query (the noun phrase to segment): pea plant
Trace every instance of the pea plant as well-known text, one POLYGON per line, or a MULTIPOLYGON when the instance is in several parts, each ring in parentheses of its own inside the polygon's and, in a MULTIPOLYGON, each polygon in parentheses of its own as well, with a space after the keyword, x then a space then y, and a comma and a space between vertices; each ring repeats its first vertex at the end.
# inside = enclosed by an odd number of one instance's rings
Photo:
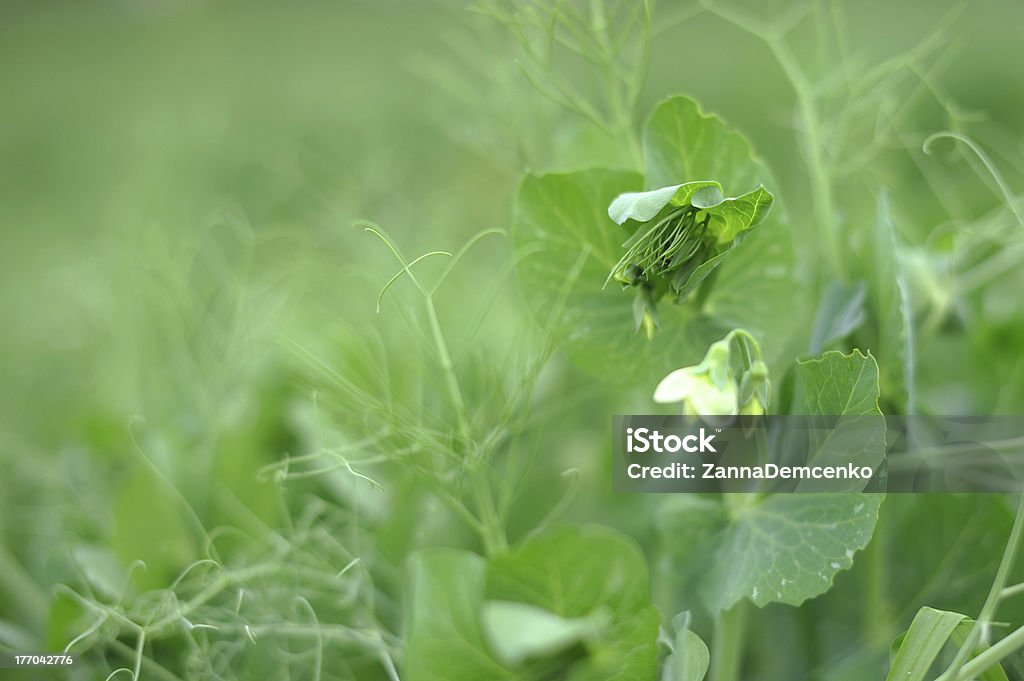
MULTIPOLYGON (((622 142, 619 168, 528 173, 516 192, 512 238, 522 256, 516 266, 523 297, 577 368, 615 384, 654 391, 654 402, 680 403, 689 414, 786 414, 834 416, 911 413, 918 408, 915 348, 922 318, 935 314, 934 270, 938 256, 903 244, 895 228, 885 187, 875 183, 870 226, 844 224, 839 180, 868 168, 873 155, 899 135, 900 116, 872 89, 916 71, 928 59, 951 14, 920 47, 886 63, 845 73, 841 85, 815 81, 795 57, 786 35, 822 7, 800 9, 770 24, 708 1, 697 8, 764 42, 793 86, 810 207, 786 201, 785 190, 745 137, 687 96, 668 96, 641 118, 637 112, 652 12, 646 3, 483 4, 477 8, 511 28, 522 49, 522 70, 542 95, 622 142), (881 124, 858 150, 858 120, 874 107, 881 124), (578 90, 570 74, 596 70, 594 91, 578 90), (641 49, 620 55, 623 44, 641 49), (845 102, 848 109, 828 119, 845 102)), ((778 607, 838 602, 865 621, 862 647, 833 650, 838 670, 822 670, 823 658, 795 647, 784 678, 1016 678, 1014 658, 1023 643, 1020 623, 995 626, 995 607, 1018 590, 1009 585, 1024 520, 1024 504, 1012 514, 1000 498, 972 501, 1001 515, 1003 556, 992 564, 986 598, 973 615, 923 605, 909 620, 889 602, 886 561, 898 536, 881 521, 890 506, 903 530, 923 510, 869 493, 852 495, 680 496, 653 503, 656 542, 642 553, 632 539, 602 526, 542 525, 497 554, 450 549, 421 551, 412 562, 408 670, 412 678, 714 679, 776 678, 757 666, 757 637, 786 617, 778 607), (829 593, 851 569, 860 582, 829 593)), ((886 446, 884 429, 860 434, 879 460, 886 446)), ((970 148, 1004 188, 989 159, 964 137, 950 133, 970 148)), ((1017 214, 1016 200, 1004 187, 1005 212, 1017 214)), ((962 500, 932 500, 921 505, 965 507, 962 500)), ((843 45, 843 23, 833 7, 836 40, 843 45)))
MULTIPOLYGON (((121 660, 109 678, 333 678, 399 681, 728 681, 781 679, 947 681, 1024 679, 1024 571, 1017 555, 1024 534, 1024 501, 1004 495, 888 495, 875 490, 852 493, 614 495, 610 491, 609 421, 621 413, 854 417, 944 412, 961 404, 951 392, 968 390, 977 405, 1010 411, 1024 407, 1016 368, 1001 356, 966 388, 948 366, 950 353, 991 352, 1016 328, 982 329, 976 320, 984 301, 1012 301, 1020 257, 1021 202, 934 79, 955 9, 913 48, 878 63, 861 63, 853 53, 841 2, 798 3, 767 20, 712 0, 655 10, 649 2, 483 0, 472 10, 505 31, 517 54, 516 67, 544 113, 533 136, 556 135, 548 123, 563 121, 576 135, 561 159, 558 146, 511 140, 500 158, 519 172, 507 225, 475 232, 450 251, 431 244, 417 251, 383 221, 355 224, 372 288, 365 317, 323 334, 318 348, 289 342, 290 369, 313 395, 293 414, 296 454, 264 468, 260 478, 284 490, 288 522, 283 530, 248 517, 246 532, 202 533, 206 552, 171 583, 128 597, 111 585, 61 590, 61 597, 88 615, 67 646, 121 660), (652 44, 699 21, 725 26, 733 40, 754 42, 790 85, 794 114, 783 156, 761 157, 750 138, 688 93, 650 92, 652 44), (910 204, 890 192, 876 160, 887 153, 911 157, 932 188, 943 187, 938 159, 964 159, 997 194, 985 216, 901 227, 901 219, 945 211, 948 196, 910 204), (813 68, 798 55, 810 31, 826 56, 813 68), (914 106, 938 108, 943 125, 921 132, 914 106), (993 397, 990 385, 1002 375, 1013 387, 993 397), (518 142, 527 160, 507 152, 518 142)), ((886 451, 885 422, 878 418, 856 433, 865 458, 880 462, 886 451)), ((674 81, 684 90, 689 63, 674 81)))

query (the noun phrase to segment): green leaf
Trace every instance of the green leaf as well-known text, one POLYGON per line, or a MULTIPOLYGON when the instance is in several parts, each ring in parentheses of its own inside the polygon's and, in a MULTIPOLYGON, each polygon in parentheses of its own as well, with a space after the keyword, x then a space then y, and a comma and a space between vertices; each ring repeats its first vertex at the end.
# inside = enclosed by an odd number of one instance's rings
POLYGON ((470 552, 450 549, 431 549, 412 555, 409 565, 410 585, 407 642, 403 678, 409 681, 466 681, 514 679, 519 678, 490 654, 481 632, 479 617, 483 602, 487 563, 484 559, 470 552))
MULTIPOLYGON (((882 496, 875 494, 819 494, 807 493, 758 496, 733 494, 716 501, 705 497, 671 499, 660 509, 659 527, 662 543, 671 556, 683 588, 695 589, 712 612, 726 610, 745 597, 760 607, 774 601, 796 605, 829 589, 836 573, 852 566, 854 554, 866 546, 873 533, 882 496)), ((847 356, 831 351, 819 359, 799 363, 800 395, 796 402, 802 414, 845 417, 836 429, 822 440, 804 443, 816 463, 853 460, 858 464, 884 455, 885 427, 877 407, 877 374, 872 357, 855 352, 847 356)))
POLYGON ((138 469, 120 488, 114 509, 114 531, 109 545, 124 567, 139 559, 146 565, 146 569, 137 571, 132 575, 132 586, 143 590, 161 588, 175 578, 183 568, 193 562, 196 550, 186 518, 182 511, 182 501, 169 491, 165 482, 148 470, 138 469))
MULTIPOLYGON (((635 330, 632 292, 601 287, 623 252, 621 244, 630 234, 608 217, 606 209, 620 194, 641 191, 645 179, 633 172, 590 170, 575 173, 526 176, 516 196, 513 235, 518 248, 533 252, 518 267, 524 297, 542 324, 554 319, 554 330, 562 336, 567 355, 579 366, 614 383, 653 385, 671 370, 699 361, 710 344, 735 327, 746 328, 760 340, 771 372, 781 372, 795 354, 805 349, 811 289, 796 277, 790 233, 778 210, 723 257, 698 268, 687 283, 692 289, 714 271, 715 280, 703 299, 678 306, 667 301, 658 307, 659 330, 650 342, 635 330), (576 277, 572 274, 579 258, 584 262, 576 277)), ((745 140, 714 117, 690 115, 697 105, 679 97, 658 107, 649 125, 657 127, 645 133, 645 146, 669 143, 664 126, 678 131, 665 153, 647 148, 653 174, 647 180, 647 187, 663 187, 687 179, 711 179, 725 187, 747 188, 770 184, 769 172, 754 158, 745 140), (671 176, 662 171, 669 157, 685 155, 685 163, 672 164, 671 176), (721 148, 706 145, 701 140, 717 140, 721 148), (678 114, 684 118, 677 125, 670 120, 678 114)), ((729 205, 723 211, 753 211, 756 216, 765 206, 766 196, 755 190, 742 205, 729 205)), ((732 230, 721 231, 727 238, 732 230)))
POLYGON ((854 553, 864 548, 870 539, 877 519, 881 496, 868 494, 779 494, 767 498, 742 510, 731 520, 718 548, 710 571, 703 580, 704 598, 708 607, 714 611, 726 610, 745 597, 759 607, 774 602, 797 605, 828 590, 836 573, 852 566, 854 553))
POLYGON ((643 133, 643 145, 646 162, 645 186, 651 188, 664 186, 684 180, 713 179, 724 187, 733 188, 772 186, 770 174, 760 160, 754 156, 746 139, 716 116, 703 112, 695 101, 686 97, 676 96, 665 100, 656 107, 646 124, 643 133))
POLYGON ((867 259, 869 288, 867 308, 869 323, 865 328, 875 331, 868 339, 870 345, 878 354, 882 394, 903 410, 913 408, 911 390, 913 379, 914 358, 911 340, 911 314, 906 280, 899 254, 895 228, 891 215, 888 193, 883 191, 878 196, 871 258, 867 259))
POLYGON ((524 603, 504 601, 488 601, 483 605, 482 622, 483 630, 491 647, 502 661, 512 666, 517 665, 528 658, 548 656, 562 651, 577 643, 589 640, 601 634, 607 623, 604 611, 597 611, 585 618, 564 618, 545 609, 524 603))
POLYGON ((607 617, 607 624, 585 641, 586 655, 573 661, 557 677, 573 681, 650 681, 657 673, 659 614, 651 603, 646 562, 640 548, 630 538, 607 528, 558 525, 532 537, 511 553, 494 558, 488 573, 486 593, 489 599, 514 602, 535 606, 567 620, 590 620, 607 617))
POLYGON ((847 337, 862 326, 866 317, 864 307, 866 295, 866 288, 862 282, 852 286, 847 286, 837 281, 833 281, 826 288, 819 304, 809 345, 808 352, 813 355, 820 354, 829 344, 847 337))
POLYGON ((820 358, 798 362, 798 375, 801 381, 801 393, 795 404, 793 413, 830 416, 880 414, 878 407, 878 369, 873 357, 854 350, 848 355, 833 351, 826 352, 820 358))
POLYGON ((728 609, 745 597, 760 606, 775 602, 797 605, 828 590, 837 572, 851 567, 855 553, 866 546, 878 517, 881 495, 839 495, 783 494, 752 501, 753 497, 734 495, 729 508, 719 500, 681 496, 670 500, 658 512, 658 534, 676 572, 675 588, 698 595, 702 605, 714 612, 728 609))
MULTIPOLYGON (((799 443, 805 460, 810 464, 825 466, 841 466, 851 463, 856 466, 878 467, 884 459, 886 448, 886 423, 878 407, 878 369, 873 357, 855 350, 847 356, 835 351, 826 352, 821 358, 797 362, 797 396, 792 407, 795 414, 811 415, 812 425, 819 421, 822 427, 808 430, 808 441, 799 443)), ((837 491, 837 485, 847 485, 846 491, 863 491, 864 483, 856 480, 801 480, 797 489, 801 491, 837 491)), ((797 445, 791 440, 786 447, 794 452, 797 445)))
POLYGON ((603 288, 604 281, 622 253, 621 242, 629 234, 607 217, 606 208, 617 195, 640 188, 643 179, 635 173, 596 170, 565 174, 527 176, 521 184, 516 201, 513 236, 519 249, 539 251, 527 256, 517 268, 526 303, 542 325, 554 320, 554 330, 563 340, 569 357, 583 368, 613 382, 652 385, 671 370, 700 359, 708 345, 730 329, 688 307, 663 305, 659 311, 660 330, 650 342, 635 332, 632 292, 623 292, 611 286, 603 288), (581 257, 584 263, 575 278, 573 272, 581 257), (608 372, 609 366, 618 367, 615 372, 608 372))
POLYGON ((670 597, 674 599, 669 605, 674 610, 692 610, 704 604, 700 597, 701 580, 709 572, 722 538, 722 533, 728 529, 729 522, 720 499, 708 495, 682 494, 672 496, 659 509, 655 517, 655 522, 661 545, 671 560, 658 564, 659 575, 666 586, 663 592, 659 592, 659 603, 670 597))
POLYGON ((696 634, 688 628, 684 628, 675 634, 673 642, 673 652, 666 660, 660 681, 702 681, 707 671, 710 660, 709 650, 703 640, 696 634))
POLYGON ((966 617, 961 614, 924 607, 916 615, 909 630, 894 643, 897 648, 886 681, 923 681, 931 667, 953 633, 966 617))
POLYGON ((775 198, 761 185, 756 189, 736 198, 728 198, 704 209, 713 218, 709 226, 709 232, 717 237, 719 245, 736 244, 736 239, 760 223, 766 216, 775 198))

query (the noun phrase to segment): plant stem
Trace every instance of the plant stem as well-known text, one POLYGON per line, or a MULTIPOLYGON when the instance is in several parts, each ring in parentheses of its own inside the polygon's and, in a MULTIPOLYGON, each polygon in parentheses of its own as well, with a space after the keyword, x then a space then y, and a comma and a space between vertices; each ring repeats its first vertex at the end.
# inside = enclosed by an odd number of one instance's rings
POLYGON ((447 345, 441 329, 436 310, 432 297, 427 293, 425 300, 429 324, 438 356, 438 360, 444 375, 450 399, 455 410, 458 423, 459 434, 465 443, 469 441, 471 433, 465 404, 447 345))
POLYGON ((766 41, 793 87, 802 123, 810 176, 812 205, 816 228, 823 236, 833 273, 841 280, 846 280, 845 264, 836 223, 832 186, 823 152, 820 123, 814 100, 814 95, 810 84, 791 51, 781 39, 772 37, 766 41))
MULTIPOLYGON (((1020 495, 1014 523, 995 577, 985 602, 967 637, 950 666, 936 681, 949 681, 953 679, 970 678, 974 675, 966 673, 970 665, 996 648, 996 645, 990 648, 970 662, 966 662, 968 656, 972 654, 981 637, 983 629, 991 622, 1012 568, 1024 531, 1024 495, 1020 495)), ((1013 650, 1024 644, 1024 634, 1015 640, 1013 650)), ((998 647, 1009 639, 1020 634, 1019 630, 997 643, 998 647)))
POLYGON ((963 665, 963 666, 955 676, 949 670, 935 680, 937 681, 967 681, 976 678, 1014 652, 1024 647, 1024 627, 1021 627, 991 646, 963 665))
POLYGON ((872 649, 883 649, 888 645, 890 637, 889 624, 890 620, 888 604, 886 596, 886 567, 883 537, 877 532, 874 538, 865 549, 862 558, 866 563, 865 583, 864 587, 865 597, 864 622, 868 644, 872 649))
POLYGON ((507 551, 508 545, 503 523, 495 502, 488 477, 485 471, 478 470, 474 477, 474 483, 480 509, 482 536, 486 553, 490 556, 507 551))
MULTIPOLYGON (((438 361, 444 374, 449 396, 456 414, 459 435, 462 441, 464 456, 468 446, 472 439, 472 433, 464 400, 448 347, 441 328, 432 296, 427 292, 425 299, 428 321, 438 357, 438 361)), ((480 468, 481 461, 473 461, 469 464, 475 468, 472 479, 479 507, 480 519, 479 531, 484 542, 486 552, 490 555, 504 551, 507 547, 507 542, 502 521, 495 502, 486 470, 480 468)))
POLYGON ((738 681, 741 668, 743 641, 746 625, 748 605, 745 601, 741 601, 728 610, 720 613, 715 621, 710 681, 738 681))

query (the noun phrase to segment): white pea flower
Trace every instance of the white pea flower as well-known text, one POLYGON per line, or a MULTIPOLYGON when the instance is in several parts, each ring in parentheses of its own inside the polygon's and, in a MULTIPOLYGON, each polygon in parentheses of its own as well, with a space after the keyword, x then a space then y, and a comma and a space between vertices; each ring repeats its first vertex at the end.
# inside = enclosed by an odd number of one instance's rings
POLYGON ((760 348, 753 336, 741 329, 736 329, 710 346, 705 356, 699 364, 679 369, 668 374, 657 386, 653 398, 658 403, 682 403, 682 414, 692 416, 759 416, 768 412, 770 384, 767 367, 761 358, 760 348))
POLYGON ((727 338, 713 344, 702 361, 697 365, 676 370, 667 375, 658 385, 653 396, 654 401, 660 403, 683 402, 683 413, 689 415, 735 415, 738 411, 738 388, 729 365, 729 342, 727 338))

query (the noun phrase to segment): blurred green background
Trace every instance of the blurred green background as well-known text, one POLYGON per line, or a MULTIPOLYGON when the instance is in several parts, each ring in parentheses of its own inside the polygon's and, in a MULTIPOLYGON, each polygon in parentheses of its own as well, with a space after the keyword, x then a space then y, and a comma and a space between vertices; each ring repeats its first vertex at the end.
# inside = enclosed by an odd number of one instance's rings
MULTIPOLYGON (((186 566, 205 555, 202 542, 213 527, 235 528, 262 542, 273 528, 290 527, 312 496, 391 521, 378 526, 385 593, 404 555, 419 545, 471 543, 451 521, 417 522, 433 502, 395 472, 397 491, 355 502, 344 481, 313 479, 279 486, 264 467, 328 445, 317 404, 331 379, 307 359, 313 353, 338 371, 359 374, 429 411, 438 395, 422 385, 434 378, 390 297, 376 316, 376 293, 397 268, 383 246, 351 223, 365 217, 385 227, 407 254, 456 249, 480 229, 509 226, 512 195, 523 171, 629 165, 623 145, 542 98, 516 68, 517 43, 499 24, 455 2, 205 2, 185 0, 33 2, 0 3, 0 475, 0 644, 16 649, 59 649, 82 628, 69 598, 54 596, 54 584, 105 583, 118 594, 134 559, 148 566, 131 577, 135 590, 163 588, 186 566)), ((881 82, 881 105, 839 152, 850 153, 899 110, 899 133, 836 181, 847 225, 874 213, 873 202, 858 203, 866 187, 889 186, 900 234, 914 246, 1001 213, 992 182, 947 145, 932 157, 921 152, 923 138, 956 122, 989 153, 1011 187, 1024 187, 1024 8, 1015 0, 968 2, 935 45, 926 70, 881 82)), ((684 2, 656 6, 650 68, 638 116, 668 94, 688 94, 744 132, 778 175, 782 205, 798 226, 809 205, 791 87, 760 41, 684 2)), ((974 308, 921 348, 922 398, 941 414, 1024 410, 1024 377, 1018 357, 1024 335, 1015 270, 980 298, 960 300, 940 274, 933 292, 974 308)), ((621 394, 558 357, 542 393, 570 396, 552 416, 574 434, 537 440, 558 456, 537 466, 554 472, 574 464, 585 472, 570 518, 608 522, 648 538, 647 500, 607 500, 608 483, 591 453, 604 445, 606 414, 644 408, 648 387, 621 394)), ((512 284, 494 298, 487 322, 471 335, 479 293, 510 258, 510 243, 496 238, 464 261, 439 301, 443 323, 473 356, 464 373, 480 397, 501 391, 502 372, 533 323, 512 284)), ((845 2, 851 66, 885 63, 926 41, 952 2, 845 2)), ((830 46, 808 24, 793 33, 794 55, 828 86, 830 46)), ((532 527, 558 490, 539 482, 510 523, 513 538, 532 527)), ((790 3, 746 3, 750 12, 770 18, 789 10, 790 3)), ((969 608, 985 584, 951 607, 969 608)), ((934 533, 955 532, 954 512, 934 533)), ((380 618, 399 621, 398 605, 380 618)), ((360 525, 345 517, 340 534, 360 525)))

